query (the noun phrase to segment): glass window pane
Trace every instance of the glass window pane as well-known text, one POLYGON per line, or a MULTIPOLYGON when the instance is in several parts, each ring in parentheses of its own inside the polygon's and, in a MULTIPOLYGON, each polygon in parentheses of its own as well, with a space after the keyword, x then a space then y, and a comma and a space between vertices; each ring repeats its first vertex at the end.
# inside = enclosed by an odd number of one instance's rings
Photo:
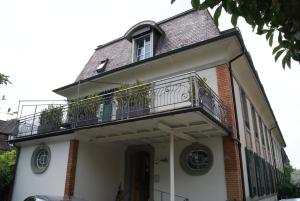
POLYGON ((145 39, 146 42, 150 42, 150 36, 148 35, 145 39))
POLYGON ((138 61, 142 60, 146 58, 149 58, 151 55, 151 46, 150 35, 148 35, 144 37, 137 40, 136 41, 136 60, 138 61))
POLYGON ((138 40, 137 41, 137 48, 142 48, 144 45, 144 41, 140 39, 138 40))

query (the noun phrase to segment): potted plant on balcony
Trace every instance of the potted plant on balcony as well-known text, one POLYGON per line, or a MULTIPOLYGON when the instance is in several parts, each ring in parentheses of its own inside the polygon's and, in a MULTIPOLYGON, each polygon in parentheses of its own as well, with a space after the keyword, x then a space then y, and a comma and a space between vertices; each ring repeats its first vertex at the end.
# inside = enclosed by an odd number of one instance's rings
POLYGON ((70 101, 68 112, 68 121, 71 126, 71 127, 78 126, 82 126, 94 124, 98 122, 98 117, 97 115, 99 111, 101 101, 101 97, 96 93, 94 93, 82 99, 80 98, 70 101))
POLYGON ((149 113, 149 105, 150 99, 149 94, 150 86, 141 81, 137 80, 136 80, 134 84, 130 86, 130 85, 126 83, 122 84, 118 91, 116 93, 116 99, 118 103, 117 114, 117 119, 122 119, 132 117, 140 116, 149 113))
POLYGON ((116 113, 117 119, 121 119, 126 118, 128 117, 129 105, 128 100, 130 95, 129 90, 130 85, 127 83, 122 83, 115 95, 115 96, 117 103, 117 109, 116 113))
POLYGON ((205 78, 197 79, 197 86, 196 88, 194 82, 192 85, 193 89, 192 87, 193 98, 194 97, 196 98, 194 100, 198 101, 198 103, 202 106, 203 106, 207 109, 211 110, 212 112, 214 105, 213 93, 212 91, 209 87, 206 82, 207 80, 207 78, 203 77, 205 78), (195 97, 196 93, 195 92, 196 89, 198 93, 198 97, 195 97))
POLYGON ((40 123, 38 127, 38 133, 43 133, 56 131, 60 129, 60 126, 62 122, 62 118, 63 112, 62 110, 63 108, 59 106, 60 107, 50 107, 47 109, 42 110, 42 111, 40 114, 39 121, 40 123))

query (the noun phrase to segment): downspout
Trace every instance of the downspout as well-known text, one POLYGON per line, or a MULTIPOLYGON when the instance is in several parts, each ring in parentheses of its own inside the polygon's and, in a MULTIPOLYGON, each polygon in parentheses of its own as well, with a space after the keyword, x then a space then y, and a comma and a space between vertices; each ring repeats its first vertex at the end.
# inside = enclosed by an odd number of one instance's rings
POLYGON ((239 128, 237 112, 236 102, 234 86, 233 79, 232 68, 231 63, 233 62, 242 56, 245 52, 245 48, 243 47, 241 53, 232 59, 228 62, 229 68, 230 77, 232 92, 233 102, 235 118, 235 123, 237 135, 237 140, 239 149, 239 156, 241 172, 242 187, 243 193, 243 201, 246 201, 245 189, 244 178, 244 173, 243 169, 242 158, 241 154, 242 154, 240 138, 239 128))

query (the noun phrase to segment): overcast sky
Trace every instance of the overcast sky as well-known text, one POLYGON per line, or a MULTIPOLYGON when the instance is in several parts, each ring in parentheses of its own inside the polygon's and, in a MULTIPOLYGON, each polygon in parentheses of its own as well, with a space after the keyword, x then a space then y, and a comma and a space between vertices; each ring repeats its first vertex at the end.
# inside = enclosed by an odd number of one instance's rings
MULTIPOLYGON (((5 114, 9 106, 17 110, 18 100, 31 99, 61 99, 62 97, 55 95, 52 90, 73 82, 84 66, 98 45, 105 43, 121 36, 133 25, 143 20, 150 20, 159 21, 191 8, 190 0, 177 0, 172 6, 169 0, 133 0, 121 1, 87 0, 82 1, 76 0, 0 0, 0 72, 9 75, 12 85, 6 86, 0 86, 0 95, 5 94, 8 100, 0 102, 0 119, 11 118, 5 114)), ((251 53, 254 63, 273 109, 287 144, 286 150, 293 166, 300 168, 300 142, 298 127, 300 123, 300 65, 292 62, 293 69, 283 70, 280 63, 275 63, 272 54, 272 50, 268 45, 264 37, 255 35, 247 24, 240 19, 238 25, 241 30, 247 49, 251 53)), ((230 19, 223 13, 219 24, 221 30, 231 28, 230 19)))

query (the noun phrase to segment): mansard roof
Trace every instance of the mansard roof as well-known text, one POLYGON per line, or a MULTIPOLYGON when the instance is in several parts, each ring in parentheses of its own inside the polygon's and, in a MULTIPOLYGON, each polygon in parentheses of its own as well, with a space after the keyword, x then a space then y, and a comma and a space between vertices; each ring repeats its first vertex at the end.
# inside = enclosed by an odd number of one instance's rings
POLYGON ((102 61, 108 59, 104 72, 110 71, 129 64, 132 63, 132 45, 129 35, 139 27, 148 25, 155 29, 159 32, 163 33, 158 39, 156 47, 152 55, 155 56, 196 43, 221 35, 220 32, 214 23, 211 16, 207 10, 200 11, 192 9, 157 23, 150 21, 143 21, 130 28, 123 37, 117 39, 103 45, 98 46, 90 59, 75 81, 84 80, 94 76, 98 74, 97 67, 102 61))

